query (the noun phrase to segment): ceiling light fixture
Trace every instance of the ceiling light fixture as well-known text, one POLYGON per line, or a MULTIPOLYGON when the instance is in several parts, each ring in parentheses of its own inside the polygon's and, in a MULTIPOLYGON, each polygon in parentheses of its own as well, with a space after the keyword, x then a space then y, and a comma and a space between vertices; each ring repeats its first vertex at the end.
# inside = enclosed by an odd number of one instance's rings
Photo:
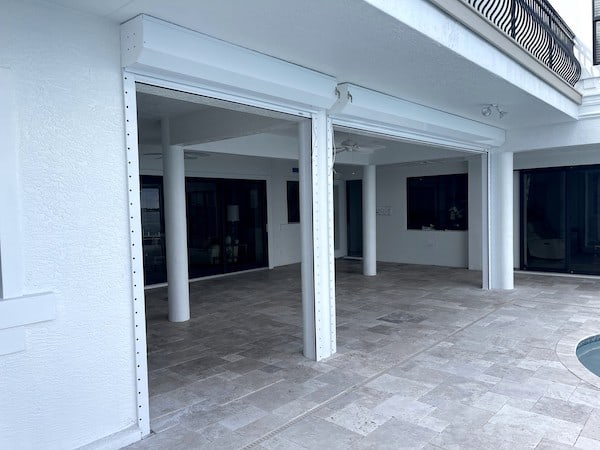
POLYGON ((502 119, 507 113, 507 111, 502 110, 499 106, 499 105, 495 103, 491 103, 491 104, 484 105, 481 111, 481 114, 485 117, 490 117, 494 112, 494 111, 498 113, 500 119, 502 119))

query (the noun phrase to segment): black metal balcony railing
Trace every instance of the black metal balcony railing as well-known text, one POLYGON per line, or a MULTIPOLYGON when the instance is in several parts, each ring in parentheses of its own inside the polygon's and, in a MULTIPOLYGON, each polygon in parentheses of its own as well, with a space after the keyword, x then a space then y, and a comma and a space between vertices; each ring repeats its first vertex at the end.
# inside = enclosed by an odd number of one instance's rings
POLYGON ((575 35, 549 3, 545 0, 463 0, 523 47, 554 72, 570 84, 574 86, 581 76, 581 67, 573 52, 575 35))

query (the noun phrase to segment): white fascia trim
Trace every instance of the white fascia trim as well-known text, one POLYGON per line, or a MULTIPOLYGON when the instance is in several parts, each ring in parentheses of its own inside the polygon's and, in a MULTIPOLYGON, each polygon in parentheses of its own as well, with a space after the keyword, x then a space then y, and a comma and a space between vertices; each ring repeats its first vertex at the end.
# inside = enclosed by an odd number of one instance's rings
POLYGON ((579 86, 583 92, 582 102, 579 111, 579 119, 595 118, 600 117, 600 77, 590 77, 579 81, 579 86))
POLYGON ((15 327, 27 325, 35 323, 54 319, 56 315, 56 301, 55 294, 50 291, 45 293, 27 295, 20 297, 0 300, 0 330, 15 327))
POLYGON ((330 113, 336 125, 346 126, 363 129, 369 127, 373 129, 387 130, 386 134, 391 135, 411 141, 461 150, 486 151, 491 147, 497 147, 503 144, 505 140, 505 130, 447 113, 361 87, 347 83, 338 85, 339 99, 331 109, 330 113))
POLYGON ((16 298, 4 299, 0 299, 0 355, 5 355, 26 350, 26 339, 25 326, 40 322, 47 321, 55 319, 56 313, 56 298, 54 293, 49 292, 40 294, 26 295, 16 298))
POLYGON ((256 96, 279 103, 296 106, 313 111, 330 108, 336 100, 335 93, 336 80, 331 77, 252 50, 246 49, 170 23, 145 15, 140 15, 121 25, 121 48, 122 66, 129 72, 175 80, 199 86, 208 86, 213 89, 221 87, 226 93, 234 91, 239 96, 252 98, 256 96))

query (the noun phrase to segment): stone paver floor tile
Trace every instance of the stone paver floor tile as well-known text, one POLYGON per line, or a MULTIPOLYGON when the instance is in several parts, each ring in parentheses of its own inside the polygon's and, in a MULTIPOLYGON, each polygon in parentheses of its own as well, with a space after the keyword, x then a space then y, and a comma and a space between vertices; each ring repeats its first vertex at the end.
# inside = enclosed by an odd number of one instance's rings
POLYGON ((255 448, 260 449, 375 449, 422 448, 429 449, 600 448, 600 390, 569 372, 555 352, 570 351, 560 339, 596 323, 600 304, 600 279, 554 277, 516 273, 514 291, 482 291, 480 272, 451 268, 379 263, 377 277, 362 277, 360 261, 336 261, 337 354, 321 362, 310 361, 302 356, 302 324, 300 270, 298 265, 190 283, 192 319, 184 323, 167 322, 166 288, 146 290, 146 304, 151 425, 154 434, 129 447, 135 449, 255 448))

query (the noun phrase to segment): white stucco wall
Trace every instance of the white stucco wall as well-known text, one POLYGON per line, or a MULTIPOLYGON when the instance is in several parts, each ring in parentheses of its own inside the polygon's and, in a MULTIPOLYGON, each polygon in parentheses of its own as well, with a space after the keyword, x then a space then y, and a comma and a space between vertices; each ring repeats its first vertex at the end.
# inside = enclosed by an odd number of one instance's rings
POLYGON ((56 320, 26 326, 26 351, 0 357, 0 449, 34 448, 65 449, 80 446, 137 425, 133 353, 133 331, 126 189, 126 168, 119 52, 119 30, 117 25, 45 3, 22 0, 2 1, 0 20, 0 65, 10 68, 15 75, 18 112, 19 192, 23 207, 23 249, 25 292, 55 291, 57 301, 56 320))
MULTIPOLYGON (((269 268, 300 262, 300 223, 287 223, 287 180, 298 180, 298 173, 294 173, 293 168, 298 168, 298 161, 251 156, 243 156, 218 153, 210 153, 210 156, 186 160, 186 176, 196 177, 265 180, 267 185, 268 227, 269 249, 269 268)), ((141 174, 156 175, 162 175, 161 159, 154 159, 142 158, 140 165, 141 174)), ((140 152, 154 153, 157 149, 141 147, 140 152)), ((228 140, 221 142, 221 150, 227 149, 228 140)))
POLYGON ((271 225, 269 228, 271 235, 268 243, 273 243, 273 248, 270 254, 272 267, 277 266, 301 262, 301 248, 300 223, 288 223, 287 214, 287 181, 299 181, 298 173, 293 173, 292 168, 298 166, 298 161, 275 160, 271 160, 271 179, 269 193, 271 208, 271 213, 270 217, 271 225))
POLYGON ((462 173, 467 173, 467 162, 453 163, 403 166, 397 165, 381 166, 377 168, 377 206, 391 207, 391 216, 377 216, 377 261, 461 267, 468 267, 468 231, 431 231, 407 230, 406 191, 406 177, 462 173))

